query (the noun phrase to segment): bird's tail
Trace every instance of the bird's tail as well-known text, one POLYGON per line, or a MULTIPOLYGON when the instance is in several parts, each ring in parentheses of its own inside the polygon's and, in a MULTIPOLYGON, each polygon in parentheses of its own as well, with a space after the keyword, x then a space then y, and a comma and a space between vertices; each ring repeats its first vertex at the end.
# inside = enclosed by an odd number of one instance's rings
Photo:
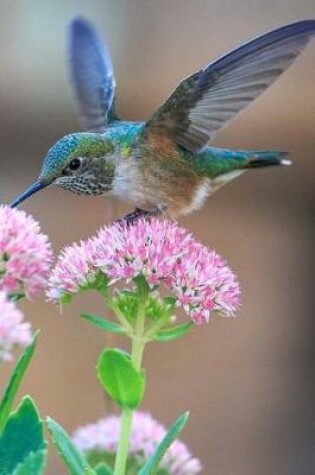
POLYGON ((245 162, 239 166, 239 169, 247 169, 264 167, 278 165, 282 166, 286 166, 291 164, 291 160, 289 158, 289 153, 280 151, 256 151, 254 152, 245 152, 249 155, 245 157, 245 162))
POLYGON ((212 179, 231 172, 236 172, 240 174, 248 169, 259 168, 276 165, 290 165, 291 163, 288 152, 276 151, 256 151, 234 150, 230 150, 211 147, 207 147, 205 150, 196 156, 192 157, 191 160, 194 164, 195 170, 212 179))

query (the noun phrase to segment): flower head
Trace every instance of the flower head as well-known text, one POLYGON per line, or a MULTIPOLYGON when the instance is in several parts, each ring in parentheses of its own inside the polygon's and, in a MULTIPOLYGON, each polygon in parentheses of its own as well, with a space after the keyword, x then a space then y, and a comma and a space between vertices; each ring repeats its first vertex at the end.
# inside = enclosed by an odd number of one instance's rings
POLYGON ((118 223, 102 228, 96 236, 89 240, 66 248, 61 254, 50 278, 48 295, 52 300, 57 300, 68 294, 75 294, 84 288, 93 286, 100 276, 104 276, 109 285, 119 281, 128 285, 139 276, 143 276, 151 288, 158 292, 160 284, 174 294, 177 306, 182 306, 188 315, 197 323, 208 321, 211 311, 217 311, 226 316, 233 315, 239 305, 240 289, 237 279, 225 262, 216 252, 201 245, 192 235, 172 221, 153 219, 151 221, 139 220, 132 226, 118 223))
MULTIPOLYGON (((116 416, 110 416, 95 423, 80 428, 74 433, 73 438, 75 445, 87 455, 97 452, 104 455, 106 461, 106 455, 115 454, 117 450, 118 446, 120 427, 120 418, 116 416)), ((133 459, 139 463, 139 468, 143 465, 146 460, 153 454, 156 448, 166 434, 165 428, 153 419, 150 414, 142 412, 135 412, 133 418, 133 423, 130 442, 129 454, 133 459)), ((175 441, 167 451, 161 462, 161 467, 170 475, 193 475, 201 472, 201 465, 198 459, 193 458, 187 447, 181 441, 175 441)))
POLYGON ((41 233, 37 222, 23 211, 10 208, 10 207, 0 205, 0 290, 4 290, 9 294, 19 293, 31 297, 36 295, 43 287, 48 277, 52 255, 52 251, 47 236, 41 233))
POLYGON ((12 301, 9 301, 5 292, 0 291, 0 361, 7 361, 12 359, 11 350, 16 346, 26 347, 31 341, 32 335, 29 323, 23 322, 23 314, 15 305, 12 301))
POLYGON ((95 252, 94 245, 94 240, 92 239, 86 241, 82 241, 78 244, 74 244, 63 249, 58 258, 58 262, 50 276, 49 283, 50 290, 48 291, 48 295, 51 299, 56 300, 60 298, 64 295, 76 294, 80 288, 85 288, 94 283, 96 276, 96 269, 93 265, 95 252))

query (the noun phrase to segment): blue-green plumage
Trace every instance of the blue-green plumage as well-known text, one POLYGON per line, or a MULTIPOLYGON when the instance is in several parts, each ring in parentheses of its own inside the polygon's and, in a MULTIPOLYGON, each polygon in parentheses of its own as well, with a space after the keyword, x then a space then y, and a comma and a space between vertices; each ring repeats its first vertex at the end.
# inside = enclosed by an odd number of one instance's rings
POLYGON ((70 71, 75 98, 86 132, 68 135, 56 143, 47 153, 37 182, 13 202, 12 207, 47 185, 57 185, 79 194, 97 195, 111 193, 146 211, 164 210, 174 216, 192 211, 200 207, 207 196, 247 169, 273 165, 289 164, 286 153, 274 151, 231 151, 208 146, 217 131, 225 125, 258 96, 291 64, 315 33, 315 20, 307 20, 283 27, 262 36, 240 47, 184 80, 147 122, 128 122, 120 120, 115 110, 115 82, 112 64, 109 54, 92 27, 85 20, 75 19, 70 26, 70 71))

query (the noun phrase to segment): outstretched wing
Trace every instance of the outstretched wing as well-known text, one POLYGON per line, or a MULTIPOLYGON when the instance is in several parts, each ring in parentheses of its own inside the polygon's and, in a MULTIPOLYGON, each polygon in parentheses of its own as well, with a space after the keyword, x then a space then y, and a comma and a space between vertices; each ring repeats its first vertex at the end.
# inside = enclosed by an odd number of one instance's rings
POLYGON ((227 54, 181 82, 177 88, 146 124, 144 134, 157 129, 162 133, 169 135, 177 144, 194 153, 200 151, 214 136, 216 131, 225 125, 268 87, 281 73, 285 71, 306 45, 308 41, 315 33, 315 20, 305 20, 278 29, 263 35, 227 54))
POLYGON ((79 113, 85 130, 95 132, 103 132, 110 121, 117 118, 114 111, 115 83, 112 61, 109 53, 92 26, 85 20, 80 18, 76 18, 69 24, 69 62, 70 76, 79 113))

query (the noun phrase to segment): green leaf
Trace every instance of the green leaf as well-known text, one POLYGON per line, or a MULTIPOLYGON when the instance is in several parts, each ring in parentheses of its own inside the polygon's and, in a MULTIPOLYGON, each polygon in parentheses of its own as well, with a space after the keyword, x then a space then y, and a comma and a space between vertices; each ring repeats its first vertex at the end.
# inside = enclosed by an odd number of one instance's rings
POLYGON ((143 371, 139 372, 136 370, 132 362, 129 354, 117 349, 106 349, 100 355, 96 369, 98 378, 104 388, 115 402, 120 406, 124 408, 134 409, 139 406, 143 397, 145 385, 145 377, 143 371))
POLYGON ((8 383, 3 395, 0 405, 0 434, 2 433, 12 407, 14 400, 19 388, 21 382, 26 370, 31 360, 35 350, 36 345, 39 332, 34 335, 31 345, 27 346, 17 362, 12 372, 8 383))
MULTIPOLYGON (((46 444, 43 433, 43 423, 39 416, 36 406, 30 397, 26 395, 23 399, 17 410, 11 413, 8 419, 0 439, 0 475, 12 475, 14 470, 18 470, 21 463, 30 464, 30 460, 27 461, 31 454, 43 451, 45 452, 46 444)), ((37 464, 39 463, 37 459, 37 464)))
POLYGON ((95 471, 91 467, 87 461, 82 453, 76 448, 68 434, 65 431, 57 422, 52 419, 48 417, 46 421, 47 426, 52 438, 53 443, 56 447, 57 451, 69 469, 72 475, 95 475, 95 471))
POLYGON ((139 472, 139 475, 154 475, 157 473, 159 464, 168 449, 174 441, 179 433, 183 428, 187 421, 189 416, 189 412, 186 412, 180 416, 171 427, 165 436, 156 449, 153 455, 149 458, 145 464, 139 472))
POLYGON ((103 318, 90 313, 84 313, 80 316, 85 319, 89 322, 93 324, 95 326, 101 329, 110 333, 121 334, 125 334, 125 329, 120 325, 110 321, 103 318))
POLYGON ((107 464, 103 463, 99 463, 94 469, 96 474, 99 475, 112 475, 113 473, 113 471, 107 464))
POLYGON ((189 321, 170 328, 159 331, 153 338, 156 341, 166 342, 174 340, 179 338, 187 334, 190 329, 193 325, 193 322, 189 321))
POLYGON ((15 469, 12 475, 41 475, 44 471, 46 463, 47 451, 46 449, 35 452, 30 453, 26 459, 15 469))

